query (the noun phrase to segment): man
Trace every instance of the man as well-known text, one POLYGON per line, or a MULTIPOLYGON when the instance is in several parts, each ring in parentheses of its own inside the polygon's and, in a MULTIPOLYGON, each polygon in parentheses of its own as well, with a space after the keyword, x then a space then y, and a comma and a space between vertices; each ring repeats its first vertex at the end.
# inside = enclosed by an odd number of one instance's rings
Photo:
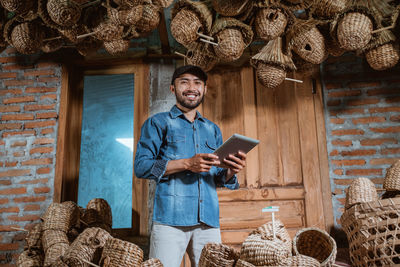
POLYGON ((185 252, 188 252, 193 267, 197 266, 203 246, 210 242, 221 242, 219 223, 219 207, 216 186, 222 186, 236 190, 239 186, 235 174, 245 167, 246 155, 242 152, 229 156, 221 162, 218 157, 212 153, 216 148, 222 144, 222 136, 219 127, 203 117, 196 109, 202 102, 207 90, 207 75, 200 67, 188 65, 176 69, 172 77, 170 89, 176 98, 176 105, 168 112, 159 113, 146 120, 141 129, 141 136, 137 146, 134 167, 136 176, 141 178, 154 179, 157 183, 154 202, 153 219, 153 226, 150 241, 150 258, 159 258, 165 267, 179 267, 185 252))

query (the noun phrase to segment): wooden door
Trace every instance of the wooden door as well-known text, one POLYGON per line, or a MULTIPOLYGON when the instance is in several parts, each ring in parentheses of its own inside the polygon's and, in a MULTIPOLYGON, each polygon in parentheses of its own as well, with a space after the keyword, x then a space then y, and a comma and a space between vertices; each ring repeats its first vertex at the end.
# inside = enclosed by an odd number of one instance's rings
POLYGON ((268 206, 280 206, 280 211, 276 215, 284 224, 292 236, 301 228, 314 226, 326 230, 332 223, 332 215, 328 172, 321 92, 320 85, 310 78, 304 78, 304 83, 298 84, 286 81, 276 89, 264 88, 257 80, 251 66, 238 69, 215 71, 209 75, 208 90, 202 109, 204 116, 219 124, 225 140, 234 133, 238 133, 261 140, 259 146, 248 154, 246 170, 239 174, 240 190, 232 190, 218 189, 220 204, 220 220, 223 243, 239 248, 250 231, 271 220, 271 215, 261 212, 262 208, 268 206))

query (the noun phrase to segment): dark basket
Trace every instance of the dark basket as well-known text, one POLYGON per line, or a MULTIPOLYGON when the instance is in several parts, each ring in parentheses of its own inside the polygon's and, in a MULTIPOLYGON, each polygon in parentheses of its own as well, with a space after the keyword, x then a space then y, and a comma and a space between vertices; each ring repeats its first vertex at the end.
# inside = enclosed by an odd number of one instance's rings
POLYGON ((259 62, 257 66, 256 74, 259 81, 262 85, 268 88, 274 88, 280 85, 285 79, 287 74, 285 70, 280 66, 259 62))
POLYGON ((374 70, 385 70, 393 67, 398 63, 399 59, 399 53, 397 49, 396 50, 393 43, 388 43, 383 45, 382 45, 372 49, 367 52, 366 52, 365 56, 368 63, 374 70))
POLYGON ((114 24, 109 21, 105 22, 103 22, 98 25, 94 30, 96 38, 103 41, 111 41, 121 39, 123 35, 123 26, 114 24))
POLYGON ((320 64, 326 59, 326 55, 325 40, 323 36, 315 26, 300 32, 294 35, 293 40, 293 49, 300 57, 309 62, 315 64, 320 64))
POLYGON ((161 18, 160 11, 160 7, 157 6, 152 4, 147 4, 143 5, 143 11, 140 18, 136 24, 135 26, 138 32, 144 33, 148 33, 152 31, 158 27, 161 18))
POLYGON ((122 266, 131 267, 136 267, 141 265, 143 261, 143 252, 141 248, 136 245, 132 243, 115 238, 111 238, 107 240, 103 250, 100 263, 104 267, 118 267, 122 266))
POLYGON ((17 14, 23 14, 33 9, 35 9, 36 1, 34 0, 0 0, 0 4, 7 10, 11 12, 15 12, 17 14))
POLYGON ((43 265, 43 255, 37 251, 33 251, 25 250, 19 255, 17 261, 16 260, 16 265, 19 267, 42 267, 43 265))
POLYGON ((339 21, 337 29, 337 38, 341 48, 350 51, 362 49, 368 44, 372 37, 373 24, 371 20, 367 15, 357 12, 351 12, 346 14, 345 14, 343 18, 339 21))
POLYGON ((29 22, 24 22, 17 25, 12 29, 11 36, 11 40, 12 44, 16 49, 19 52, 23 54, 32 54, 37 53, 40 49, 42 45, 43 41, 44 33, 41 29, 38 23, 34 21, 27 21, 29 22))
POLYGON ((163 267, 163 265, 160 260, 155 258, 152 258, 147 260, 143 262, 142 261, 141 267, 163 267))
POLYGON ((81 9, 80 5, 76 2, 72 0, 47 0, 47 11, 51 19, 56 23, 61 26, 70 27, 74 26, 80 18, 81 13, 81 9))
POLYGON ((252 0, 212 0, 212 4, 215 11, 220 14, 224 16, 236 16, 242 13, 246 10, 247 10, 248 6, 252 4, 252 0))
POLYGON ((199 267, 207 267, 211 266, 226 267, 233 267, 238 259, 239 257, 238 252, 232 248, 226 245, 219 243, 207 243, 203 248, 200 256, 199 263, 199 267))
POLYGON ((189 49, 186 54, 186 60, 187 64, 193 65, 201 67, 205 72, 209 71, 215 66, 218 61, 217 57, 211 52, 210 52, 208 48, 206 48, 210 45, 207 44, 203 45, 199 45, 193 49, 189 49))
POLYGON ((91 211, 96 211, 97 214, 102 218, 102 222, 111 226, 112 226, 112 211, 110 206, 107 201, 101 198, 95 198, 91 200, 87 203, 85 214, 89 213, 91 211))
POLYGON ((121 40, 116 40, 108 42, 104 42, 104 47, 106 51, 112 55, 121 55, 127 52, 129 48, 129 40, 119 39, 121 40))
MULTIPOLYGON (((103 43, 103 42, 91 36, 89 37, 87 37, 76 45, 76 48, 79 53, 83 56, 87 56, 87 55, 96 53, 96 51, 102 47, 103 43)), ((84 217, 84 212, 86 211, 82 211, 82 217, 84 217)))
POLYGON ((202 25, 200 21, 195 12, 185 8, 177 12, 171 22, 171 33, 176 40, 178 42, 185 46, 189 46, 196 41, 200 37, 196 34, 201 31, 202 25))

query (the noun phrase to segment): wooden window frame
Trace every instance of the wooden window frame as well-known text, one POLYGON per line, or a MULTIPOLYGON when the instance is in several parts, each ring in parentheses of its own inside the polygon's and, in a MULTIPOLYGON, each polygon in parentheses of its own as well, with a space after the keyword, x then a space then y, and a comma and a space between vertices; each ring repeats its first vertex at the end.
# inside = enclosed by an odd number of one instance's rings
MULTIPOLYGON (((83 98, 83 81, 84 75, 128 74, 134 74, 134 144, 135 148, 140 135, 140 130, 141 126, 149 114, 149 65, 141 62, 136 62, 138 63, 101 65, 95 64, 71 64, 62 66, 62 75, 61 92, 59 112, 59 121, 57 142, 56 163, 54 182, 54 202, 71 201, 77 202, 78 192, 79 171, 81 136, 82 110, 83 98)), ((113 232, 118 236, 124 237, 141 236, 147 236, 149 232, 148 225, 149 212, 148 207, 148 196, 149 184, 147 180, 139 179, 132 174, 132 228, 124 229, 114 229, 113 232)))

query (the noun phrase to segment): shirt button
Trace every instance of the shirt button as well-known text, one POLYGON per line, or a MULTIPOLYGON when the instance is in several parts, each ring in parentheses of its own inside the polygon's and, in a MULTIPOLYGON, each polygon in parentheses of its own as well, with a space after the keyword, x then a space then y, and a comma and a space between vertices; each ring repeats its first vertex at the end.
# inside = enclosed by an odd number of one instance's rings
POLYGON ((196 147, 199 147, 198 143, 197 145, 196 143, 196 147))
POLYGON ((200 200, 200 203, 202 203, 202 200, 200 200))

